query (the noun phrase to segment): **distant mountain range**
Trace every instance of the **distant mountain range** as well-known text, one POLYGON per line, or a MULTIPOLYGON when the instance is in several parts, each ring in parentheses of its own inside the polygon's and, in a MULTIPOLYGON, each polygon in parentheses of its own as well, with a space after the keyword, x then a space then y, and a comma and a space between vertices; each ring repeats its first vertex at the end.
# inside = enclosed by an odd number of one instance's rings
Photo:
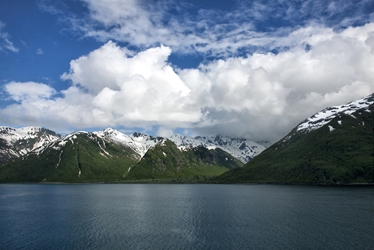
MULTIPOLYGON (((258 143, 245 139, 231 138, 219 135, 213 136, 198 136, 193 138, 175 134, 168 138, 171 141, 181 150, 202 146, 210 149, 214 149, 218 148, 230 154, 234 157, 245 163, 263 151, 269 143, 268 141, 258 143)), ((149 148, 154 146, 166 138, 159 137, 155 137, 136 132, 130 135, 125 134, 113 129, 109 128, 99 132, 94 132, 97 136, 117 142, 129 146, 142 157, 147 152, 149 148)))
POLYGON ((327 108, 310 117, 302 122, 283 138, 268 148, 242 168, 231 170, 216 178, 216 182, 225 182, 292 183, 329 184, 374 183, 374 125, 373 121, 374 111, 374 93, 367 97, 342 105, 327 108))
MULTIPOLYGON (((69 138, 73 135, 80 132, 75 132, 64 137, 48 129, 40 127, 26 127, 22 128, 0 127, 0 165, 3 165, 12 159, 31 153, 37 154, 45 149, 51 142, 65 138, 69 138)), ((219 135, 213 136, 198 136, 193 138, 175 134, 168 139, 175 143, 180 150, 202 146, 211 149, 219 148, 234 156, 236 158, 245 163, 263 151, 268 146, 272 144, 268 141, 255 142, 245 139, 231 138, 219 135)), ((112 141, 129 147, 142 157, 151 147, 161 142, 166 138, 153 136, 144 134, 138 132, 128 135, 111 128, 104 129, 106 130, 91 133, 103 139, 112 141)), ((83 130, 82 133, 89 133, 83 130)))
MULTIPOLYGON (((174 135, 169 138, 156 137, 136 132, 129 136, 111 128, 92 133, 81 131, 62 136, 48 129, 37 127, 29 127, 17 129, 8 127, 0 127, 0 164, 5 166, 0 167, 0 181, 73 181, 90 181, 111 180, 155 178, 163 178, 201 176, 210 176, 220 174, 232 168, 241 166, 264 150, 266 146, 244 139, 234 139, 222 136, 200 137, 191 138, 180 135, 174 135), (145 173, 140 166, 149 160, 150 155, 154 155, 157 150, 171 151, 163 165, 165 172, 160 171, 156 174, 145 173), (173 174, 167 173, 174 167, 180 169, 173 174), (171 150, 162 149, 166 145, 171 150)), ((153 162, 153 166, 158 165, 153 162)))

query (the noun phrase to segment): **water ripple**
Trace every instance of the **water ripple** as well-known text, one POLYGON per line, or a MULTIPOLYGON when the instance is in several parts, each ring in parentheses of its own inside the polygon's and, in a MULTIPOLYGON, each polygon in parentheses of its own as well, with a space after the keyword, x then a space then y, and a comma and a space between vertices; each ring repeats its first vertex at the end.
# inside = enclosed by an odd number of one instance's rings
POLYGON ((251 185, 158 185, 125 184, 127 185, 0 185, 0 233, 0 248, 9 249, 188 249, 349 249, 370 249, 374 242, 372 235, 374 235, 374 188, 344 188, 289 186, 251 185))

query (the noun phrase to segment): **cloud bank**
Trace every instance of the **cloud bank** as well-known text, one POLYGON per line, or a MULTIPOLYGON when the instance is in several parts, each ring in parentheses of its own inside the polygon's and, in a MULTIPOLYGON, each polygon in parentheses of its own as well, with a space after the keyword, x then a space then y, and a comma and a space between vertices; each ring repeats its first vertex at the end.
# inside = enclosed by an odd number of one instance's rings
MULTIPOLYGON (((131 51, 111 41, 88 54, 71 61, 70 71, 62 74, 61 78, 71 83, 70 87, 59 92, 47 84, 31 82, 9 82, 4 86, 3 95, 14 103, 0 110, 1 122, 10 121, 14 124, 36 123, 59 130, 67 127, 77 129, 112 126, 133 127, 146 127, 159 126, 159 134, 165 134, 177 128, 189 129, 196 134, 221 134, 248 138, 254 140, 278 140, 299 122, 327 106, 340 104, 366 96, 374 91, 374 22, 362 26, 345 28, 338 31, 331 28, 310 26, 298 28, 284 37, 284 41, 298 41, 290 44, 289 49, 277 52, 256 53, 213 60, 202 64, 198 68, 180 69, 171 65, 168 60, 172 52, 172 46, 156 46, 139 51, 131 51)), ((100 20, 106 16, 99 12, 96 18, 104 24, 111 25, 111 18, 100 20)))

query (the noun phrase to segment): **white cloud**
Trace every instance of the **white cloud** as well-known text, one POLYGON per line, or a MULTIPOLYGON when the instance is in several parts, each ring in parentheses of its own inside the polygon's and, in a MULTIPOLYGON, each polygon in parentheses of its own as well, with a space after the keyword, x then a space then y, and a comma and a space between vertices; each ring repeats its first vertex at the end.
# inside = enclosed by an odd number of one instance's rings
MULTIPOLYGON (((328 29, 317 31, 310 29, 312 35, 304 40, 313 46, 308 52, 301 46, 296 46, 287 51, 276 54, 270 53, 262 54, 256 53, 246 58, 237 58, 210 64, 206 76, 208 76, 212 86, 209 93, 214 97, 212 103, 205 107, 208 112, 203 123, 210 126, 209 130, 216 132, 233 130, 237 134, 259 139, 269 136, 268 138, 278 138, 286 133, 299 122, 325 107, 344 103, 367 95, 374 92, 374 68, 371 44, 372 35, 374 30, 374 24, 368 24, 362 27, 349 28, 339 33, 328 29), (221 84, 220 79, 224 79, 221 84)), ((201 133, 206 133, 207 129, 202 126, 201 133)), ((193 81, 192 77, 187 81, 193 81)))
POLYGON ((36 54, 40 55, 44 53, 42 49, 38 48, 36 51, 36 54))
POLYGON ((157 134, 156 132, 157 136, 164 137, 171 137, 174 133, 175 132, 171 129, 166 128, 162 127, 160 127, 157 132, 157 134))
POLYGON ((135 45, 144 46, 148 47, 159 43, 171 39, 171 44, 175 42, 175 34, 170 28, 167 28, 162 24, 163 20, 163 9, 159 6, 155 4, 149 3, 146 4, 140 1, 134 0, 123 1, 109 0, 83 0, 86 4, 89 11, 89 20, 84 22, 84 25, 75 27, 84 31, 86 36, 97 38, 102 41, 106 41, 110 39, 115 39, 121 41, 127 41, 135 45), (148 10, 144 7, 147 5, 148 10))
POLYGON ((194 108, 188 109, 188 102, 190 90, 173 69, 166 61, 171 52, 170 48, 162 46, 149 49, 132 56, 111 41, 89 54, 71 62, 71 71, 62 75, 62 79, 72 81, 74 85, 84 87, 93 98, 92 103, 93 107, 103 111, 114 118, 117 124, 131 124, 139 126, 143 126, 146 124, 168 124, 171 122, 177 122, 175 124, 195 122, 199 120, 199 109, 194 108))
POLYGON ((4 23, 0 21, 0 51, 8 50, 16 53, 20 50, 12 44, 14 43, 10 40, 9 35, 9 34, 5 32, 1 32, 1 31, 5 25, 4 23))
POLYGON ((49 86, 42 83, 28 82, 10 82, 4 86, 4 89, 12 100, 19 102, 25 100, 32 99, 30 100, 43 99, 47 99, 53 96, 56 92, 54 89, 49 86))
POLYGON ((62 75, 62 79, 71 81, 73 85, 56 96, 56 91, 48 85, 37 83, 8 83, 5 88, 6 95, 18 102, 0 110, 0 121, 6 122, 6 120, 21 124, 38 121, 51 127, 65 126, 77 128, 116 126, 125 127, 146 127, 159 126, 158 135, 167 134, 177 128, 186 128, 196 134, 219 133, 234 136, 244 136, 254 140, 278 140, 305 118, 328 106, 340 104, 366 96, 374 92, 374 65, 373 40, 374 24, 368 24, 362 27, 350 28, 338 32, 331 29, 312 26, 298 29, 289 36, 295 41, 300 41, 288 50, 276 54, 270 53, 255 53, 246 57, 234 57, 210 62, 193 69, 175 69, 167 61, 172 51, 168 46, 159 46, 136 53, 127 50, 112 42, 108 42, 96 50, 71 62, 69 72, 62 75), (310 49, 305 50, 305 44, 310 44, 310 49))

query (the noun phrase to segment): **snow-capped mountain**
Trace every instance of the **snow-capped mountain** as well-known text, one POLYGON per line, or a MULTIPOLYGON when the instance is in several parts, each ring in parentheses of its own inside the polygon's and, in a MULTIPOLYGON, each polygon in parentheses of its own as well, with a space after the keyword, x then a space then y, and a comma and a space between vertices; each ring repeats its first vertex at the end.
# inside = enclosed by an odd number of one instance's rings
POLYGON ((11 159, 20 157, 25 155, 31 152, 38 152, 44 149, 45 146, 56 140, 60 138, 61 136, 54 132, 50 130, 40 127, 26 127, 17 129, 9 127, 0 127, 0 164, 7 162, 11 159))
MULTIPOLYGON (((90 139, 93 139, 91 135, 91 133, 83 131, 76 131, 78 132, 71 133, 65 136, 59 138, 54 141, 47 146, 49 146, 54 149, 56 150, 60 150, 61 149, 69 142, 70 142, 73 144, 74 144, 74 140, 76 139, 78 135, 83 134, 84 134, 90 137, 90 139)), ((43 149, 39 151, 42 152, 43 150, 43 149)))
MULTIPOLYGON (((370 112, 368 107, 374 103, 374 98, 372 94, 370 96, 351 102, 347 104, 343 105, 334 106, 326 108, 307 119, 297 126, 297 131, 302 132, 309 132, 316 129, 320 128, 331 121, 333 119, 342 115, 342 114, 349 115, 355 118, 352 114, 357 111, 361 110, 365 112, 370 112)), ((331 127, 330 130, 334 128, 331 127)))
MULTIPOLYGON (((297 133, 308 133, 312 131, 316 130, 322 127, 327 124, 329 128, 330 132, 336 129, 336 124, 334 125, 330 123, 333 119, 341 117, 345 115, 348 115, 356 119, 356 118, 353 114, 358 111, 366 112, 371 113, 369 107, 374 104, 374 93, 364 98, 359 99, 343 105, 332 106, 324 109, 310 117, 305 120, 299 124, 293 132, 286 137, 285 137, 283 141, 288 141, 291 137, 297 133)), ((343 121, 338 119, 338 126, 343 126, 343 121)))
POLYGON ((124 134, 121 132, 117 130, 110 128, 108 128, 102 131, 94 132, 97 136, 104 139, 108 139, 121 144, 126 145, 132 149, 140 155, 140 157, 143 157, 144 155, 148 150, 150 148, 163 141, 165 139, 161 137, 155 137, 148 135, 143 134, 138 132, 134 132, 133 134, 129 135, 124 134))
POLYGON ((241 167, 242 163, 231 155, 219 149, 209 150, 202 146, 185 150, 179 150, 174 142, 164 138, 155 138, 137 133, 127 136, 111 129, 94 133, 81 131, 69 134, 52 142, 36 153, 32 153, 14 160, 0 168, 0 182, 84 182, 138 180, 143 179, 174 179, 198 180, 223 173, 229 169, 241 167), (142 159, 139 154, 127 145, 131 145, 138 150, 149 147, 142 159), (140 148, 134 147, 140 145, 140 148))
MULTIPOLYGON (((170 140, 175 143, 180 150, 182 150, 199 146, 203 146, 209 149, 214 149, 219 148, 225 151, 241 161, 245 163, 263 151, 266 147, 258 143, 243 139, 234 139, 222 136, 199 136, 192 138, 176 134, 168 138, 170 140)), ((136 132, 130 135, 126 135, 121 132, 111 128, 108 128, 102 131, 94 132, 98 137, 107 139, 129 146, 142 157, 152 147, 162 142, 165 138, 159 137, 155 137, 136 132)))
POLYGON ((47 129, 39 127, 12 128, 8 127, 0 127, 0 159, 3 164, 10 160, 31 153, 38 154, 42 152, 48 147, 52 147, 56 150, 64 146, 67 142, 71 142, 78 134, 83 133, 89 137, 96 136, 106 141, 114 142, 123 146, 128 147, 136 153, 139 160, 144 156, 149 149, 168 139, 175 143, 180 150, 185 150, 189 148, 193 148, 199 146, 203 146, 209 149, 214 149, 219 148, 230 154, 244 163, 247 162, 260 153, 267 147, 258 143, 244 139, 237 139, 221 136, 199 136, 192 138, 175 134, 169 138, 157 137, 136 132, 132 134, 128 135, 112 128, 108 128, 101 131, 93 132, 92 133, 83 131, 71 133, 63 137, 47 129))
POLYGON ((129 169, 139 161, 139 155, 128 147, 107 140, 99 137, 93 133, 81 131, 67 135, 52 142, 37 152, 32 151, 26 155, 13 160, 0 168, 0 182, 85 182, 113 180, 118 180, 122 179, 129 169))
POLYGON ((187 148, 190 148, 199 146, 203 146, 209 149, 214 149, 219 148, 225 151, 230 154, 244 163, 248 162, 250 160, 261 152, 266 149, 266 147, 258 143, 245 139, 231 138, 219 135, 215 136, 198 136, 194 138, 190 138, 185 136, 179 135, 172 135, 169 139, 175 143, 179 149, 183 150, 187 148))

